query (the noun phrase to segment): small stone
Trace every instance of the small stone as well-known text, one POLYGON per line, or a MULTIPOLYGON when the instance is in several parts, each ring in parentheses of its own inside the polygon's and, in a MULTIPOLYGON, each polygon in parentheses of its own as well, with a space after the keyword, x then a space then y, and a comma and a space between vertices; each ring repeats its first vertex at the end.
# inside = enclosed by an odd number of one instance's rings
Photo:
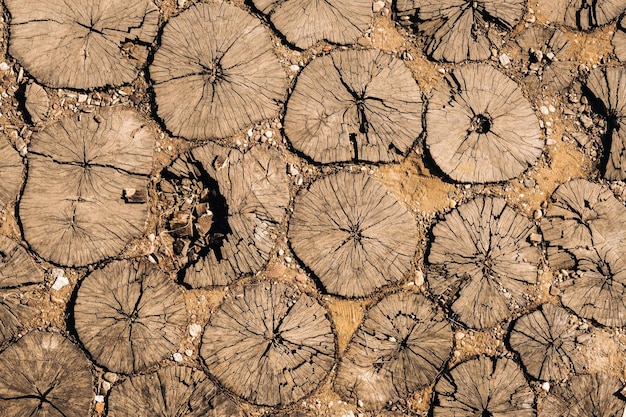
POLYGON ((287 263, 291 263, 292 262, 292 258, 290 256, 286 256, 285 258, 285 262, 287 263))
POLYGON ((273 132, 270 130, 269 130, 265 132, 265 136, 269 139, 271 139, 273 136, 273 132))
POLYGON ((550 390, 550 383, 548 381, 541 383, 541 387, 544 391, 549 392, 550 390))
POLYGON ((97 403, 103 403, 104 401, 104 395, 95 395, 94 397, 94 401, 97 403))
POLYGON ((101 388, 104 394, 106 394, 111 388, 111 383, 107 381, 103 381, 101 385, 101 388))
POLYGON ((593 121, 589 116, 585 115, 581 115, 580 118, 581 124, 582 122, 583 127, 588 128, 592 127, 593 125, 593 121))
POLYGON ((357 406, 360 408, 362 408, 364 406, 364 402, 363 401, 359 399, 357 402, 357 406))
POLYGON ((417 269, 416 271, 414 284, 418 286, 420 286, 424 284, 424 275, 421 269, 417 269))
POLYGON ((545 115, 548 115, 550 112, 548 107, 542 105, 540 108, 541 113, 545 115))
POLYGON ((139 189, 139 190, 132 188, 127 188, 123 190, 123 197, 126 203, 135 204, 141 204, 147 202, 147 189, 139 189))
POLYGON ((542 241, 542 237, 541 234, 535 233, 531 233, 533 234, 530 234, 529 238, 532 243, 539 243, 542 241))
POLYGON ((551 113, 553 113, 557 110, 556 109, 553 105, 549 105, 548 108, 551 113))
POLYGON ((186 1, 187 0, 178 0, 178 2, 177 3, 179 8, 181 8, 185 5, 186 1))
POLYGON ((535 220, 537 220, 543 217, 543 211, 540 209, 539 209, 534 212, 534 216, 533 216, 535 220))
POLYGON ((437 71, 442 74, 445 74, 446 73, 446 69, 444 68, 439 68, 437 71))
POLYGON ((195 323, 191 323, 189 327, 189 333, 191 337, 195 339, 200 333, 202 329, 202 328, 199 324, 195 323))
POLYGON ((297 176, 299 173, 299 171, 294 164, 289 164, 289 169, 288 167, 289 172, 289 176, 290 175, 293 177, 297 176))
POLYGON ((390 342, 397 342, 396 338, 392 336, 389 336, 388 339, 390 342))
POLYGON ((185 355, 189 357, 191 357, 193 354, 193 350, 191 349, 186 349, 185 351, 185 355))
POLYGON ((110 372, 106 372, 105 374, 104 372, 103 378, 110 383, 115 383, 118 379, 118 375, 114 373, 110 372))
POLYGON ((173 360, 176 362, 181 362, 183 359, 183 357, 181 353, 177 352, 173 354, 173 360))
POLYGON ((385 2, 383 1, 375 1, 373 5, 373 12, 375 13, 379 13, 385 6, 385 2))
POLYGON ((53 285, 52 284, 52 289, 56 291, 58 291, 69 284, 69 280, 64 276, 58 276, 53 285))
POLYGON ((298 274, 297 274, 295 278, 297 282, 304 283, 308 280, 305 274, 301 273, 298 274))
POLYGON ((465 333, 461 332, 457 332, 455 335, 455 339, 457 340, 461 340, 465 337, 465 333))
POLYGON ((300 69, 301 68, 297 65, 294 64, 290 66, 289 69, 294 72, 298 72, 300 69))
POLYGON ((523 185, 527 188, 531 188, 535 187, 536 183, 537 182, 533 179, 531 178, 527 178, 523 180, 523 185))
POLYGON ((556 144, 557 143, 556 140, 552 139, 553 138, 548 138, 546 141, 546 145, 548 146, 552 146, 556 144))
POLYGON ((87 101, 88 97, 88 95, 86 94, 79 94, 78 97, 78 103, 83 103, 87 101))
POLYGON ((511 63, 510 59, 507 54, 503 54, 499 56, 499 61, 502 66, 507 66, 511 63))
POLYGON ((9 66, 6 62, 2 62, 1 64, 0 62, 0 71, 5 71, 9 70, 10 67, 9 66))

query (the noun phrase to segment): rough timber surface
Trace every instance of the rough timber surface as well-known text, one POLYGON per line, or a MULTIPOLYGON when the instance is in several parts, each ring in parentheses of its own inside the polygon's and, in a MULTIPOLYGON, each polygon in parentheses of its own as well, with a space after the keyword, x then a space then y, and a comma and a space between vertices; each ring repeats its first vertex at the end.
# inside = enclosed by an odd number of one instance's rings
POLYGON ((10 203, 14 202, 19 193, 21 187, 24 168, 20 155, 4 138, 0 137, 0 207, 10 203))
POLYGON ((34 82, 25 87, 25 101, 24 105, 32 123, 36 124, 45 120, 48 114, 50 103, 49 98, 44 88, 40 85, 34 82))
POLYGON ((354 161, 387 162, 397 161, 404 157, 422 132, 422 118, 423 102, 422 93, 408 69, 402 61, 388 54, 375 50, 359 51, 336 51, 312 62, 301 72, 287 105, 285 120, 285 132, 295 149, 316 161, 324 163, 354 161))
POLYGON ((86 89, 111 85, 115 86, 134 81, 147 58, 147 45, 152 43, 158 31, 159 11, 151 0, 139 0, 131 2, 123 0, 111 0, 105 3, 82 0, 70 2, 63 0, 8 0, 4 2, 11 16, 9 52, 36 80, 45 85, 56 88, 64 87, 86 89))
POLYGON ((614 52, 617 57, 622 63, 626 62, 626 13, 617 24, 616 28, 615 33, 612 39, 612 44, 614 48, 614 52))
POLYGON ((626 0, 598 0, 594 1, 582 0, 555 0, 550 8, 545 11, 549 19, 554 22, 562 24, 573 29, 588 30, 611 23, 615 19, 626 9, 626 0))

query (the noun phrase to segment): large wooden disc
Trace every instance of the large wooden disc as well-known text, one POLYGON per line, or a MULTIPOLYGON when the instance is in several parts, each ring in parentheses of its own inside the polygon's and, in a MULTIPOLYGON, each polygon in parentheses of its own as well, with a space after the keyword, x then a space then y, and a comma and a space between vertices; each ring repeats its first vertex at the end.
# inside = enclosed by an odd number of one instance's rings
POLYGON ((21 158, 15 149, 4 138, 0 137, 0 208, 5 205, 10 203, 15 202, 21 188, 22 184, 24 169, 24 165, 21 158))
POLYGON ((65 119, 33 135, 29 148, 29 169, 24 192, 19 205, 19 215, 23 227, 25 240, 40 256, 54 263, 69 266, 83 266, 117 255, 131 239, 140 235, 143 231, 148 211, 147 203, 132 203, 123 198, 132 190, 145 190, 151 169, 155 133, 146 120, 134 111, 114 109, 105 109, 98 115, 85 115, 79 120, 74 117, 65 119))
POLYGON ((287 106, 284 124, 286 133, 294 148, 316 161, 325 163, 357 160, 375 162, 392 162, 401 159, 407 152, 422 132, 422 115, 423 103, 422 94, 411 73, 402 61, 382 52, 374 50, 350 50, 335 52, 312 61, 301 73, 287 106))
POLYGON ((480 356, 461 363, 453 368, 437 382, 434 389, 435 395, 433 413, 434 417, 482 416, 523 417, 533 417, 537 414, 533 408, 534 394, 524 377, 521 370, 513 360, 504 358, 495 358, 480 356))
POLYGON ((46 119, 50 104, 48 96, 44 88, 38 84, 33 82, 27 85, 25 89, 25 101, 24 106, 29 116, 32 123, 36 124, 46 119))
POLYGON ((539 122, 529 102, 523 95, 516 83, 505 75, 487 64, 469 64, 458 68, 446 76, 444 83, 435 88, 429 101, 426 119, 427 136, 426 144, 431 156, 440 169, 452 179, 461 182, 483 183, 505 181, 516 177, 536 162, 542 152, 544 143, 539 128, 539 122))
POLYGON ((205 329, 202 340, 200 354, 211 373, 228 389, 245 399, 256 404, 273 406, 290 404, 311 393, 326 376, 334 365, 335 339, 326 311, 314 298, 302 293, 295 287, 279 282, 258 282, 235 290, 234 296, 229 298, 215 311, 205 329))
POLYGON ((369 310, 365 321, 357 331, 348 350, 344 355, 334 384, 339 393, 357 403, 362 402, 364 407, 378 409, 407 396, 411 393, 432 383, 447 360, 452 350, 452 331, 450 325, 432 302, 418 293, 396 293, 384 298, 369 310))
POLYGON ((592 1, 584 0, 554 0, 542 11, 550 21, 565 25, 570 28, 582 30, 590 30, 597 27, 609 24, 626 10, 626 0, 596 0, 592 1))
POLYGON ((272 41, 261 21, 230 3, 214 2, 194 4, 177 16, 169 20, 163 32, 161 44, 150 67, 150 75, 153 81, 159 117, 163 120, 168 130, 175 135, 190 139, 224 138, 233 135, 247 126, 276 116, 287 89, 286 75, 272 49, 272 41))
POLYGON ((158 30, 159 12, 151 0, 78 0, 69 2, 64 0, 6 0, 5 4, 11 16, 9 31, 9 53, 35 78, 41 83, 54 88, 65 88, 88 89, 110 85, 119 85, 133 81, 148 57, 147 45, 153 42, 158 30), (131 47, 134 52, 129 54, 131 47))
POLYGON ((89 275, 81 284, 74 308, 75 327, 80 340, 98 364, 114 372, 129 374, 138 372, 162 360, 175 349, 184 333, 187 318, 183 293, 169 277, 146 260, 123 260, 114 261, 89 275))
POLYGON ((614 35, 612 39, 612 44, 614 48, 614 52, 617 57, 622 63, 626 63, 626 12, 617 24, 616 29, 614 35))
POLYGON ((10 290, 0 289, 0 345, 18 336, 23 327, 39 312, 34 308, 20 302, 19 294, 10 290))
POLYGON ((0 416, 57 417, 83 417, 89 414, 91 403, 93 399, 93 381, 90 363, 81 350, 67 339, 58 334, 35 331, 28 334, 0 354, 0 416))
POLYGON ((354 174, 343 171, 318 180, 296 197, 295 206, 289 225, 288 237, 295 254, 310 268, 321 281, 327 292, 347 297, 359 297, 369 295, 380 287, 400 280, 410 269, 416 249, 417 231, 415 221, 409 211, 373 177, 363 173, 354 174))
POLYGON ((551 387, 550 392, 543 401, 539 409, 539 417, 551 417, 555 416, 566 417, 587 417, 591 416, 606 417, 622 417, 626 404, 624 397, 621 393, 624 384, 619 378, 603 373, 592 375, 575 375, 565 384, 551 387))
POLYGON ((536 282, 538 271, 538 263, 541 256, 540 249, 529 242, 530 234, 535 233, 535 227, 528 219, 518 214, 506 205, 506 201, 502 198, 478 197, 455 209, 433 227, 433 236, 428 257, 429 268, 428 279, 430 290, 435 294, 450 299, 452 311, 458 315, 459 320, 471 327, 480 329, 494 326, 510 317, 512 309, 528 303, 523 293, 527 286, 536 282))
POLYGON ((147 374, 131 377, 112 389, 108 402, 108 417, 153 417, 157 416, 190 417, 237 417, 242 416, 235 403, 226 396, 218 391, 216 387, 203 372, 185 366, 169 366, 147 374))
POLYGON ((372 23, 372 4, 370 0, 325 0, 321 1, 297 0, 251 0, 255 7, 268 15, 275 28, 284 35, 287 41, 302 49, 306 49, 321 40, 326 40, 332 43, 345 44, 353 44, 372 23))
POLYGON ((466 60, 487 60, 491 55, 491 48, 500 48, 500 43, 495 41, 502 32, 510 31, 521 19, 525 11, 525 0, 481 0, 475 1, 453 0, 398 0, 396 6, 399 17, 410 16, 415 23, 417 29, 426 36, 425 51, 428 56, 437 61, 445 61, 457 63, 466 60))
POLYGON ((7 288, 30 284, 40 283, 44 281, 44 274, 24 248, 10 238, 0 235, 0 288, 7 288))

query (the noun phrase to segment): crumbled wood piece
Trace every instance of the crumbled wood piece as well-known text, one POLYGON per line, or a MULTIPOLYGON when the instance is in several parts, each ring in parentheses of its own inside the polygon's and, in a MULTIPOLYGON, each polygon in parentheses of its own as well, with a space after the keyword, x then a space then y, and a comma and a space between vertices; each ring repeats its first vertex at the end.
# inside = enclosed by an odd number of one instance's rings
POLYGON ((49 99, 47 94, 43 87, 36 83, 29 83, 25 89, 25 107, 31 120, 35 124, 40 123, 46 119, 49 107, 49 99))

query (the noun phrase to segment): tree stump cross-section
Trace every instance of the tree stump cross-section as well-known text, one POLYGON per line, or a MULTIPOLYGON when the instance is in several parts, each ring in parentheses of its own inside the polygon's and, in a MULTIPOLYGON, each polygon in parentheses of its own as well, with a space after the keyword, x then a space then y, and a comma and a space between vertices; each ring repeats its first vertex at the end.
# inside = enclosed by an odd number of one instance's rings
POLYGON ((247 126, 276 116, 286 93, 287 85, 286 75, 272 49, 272 41, 261 21, 230 3, 215 2, 211 3, 197 3, 170 20, 164 28, 161 44, 149 69, 154 85, 158 114, 169 131, 177 136, 199 140, 232 136, 247 126))
POLYGON ((314 298, 302 293, 295 287, 279 282, 258 282, 234 290, 236 295, 227 299, 213 314, 205 329, 200 350, 200 354, 210 373, 218 379, 222 385, 241 397, 255 404, 273 406, 284 406, 299 400, 311 393, 324 379, 335 363, 335 339, 326 311, 314 298))
POLYGON ((328 55, 313 60, 301 73, 288 103, 284 123, 285 132, 294 148, 317 162, 326 163, 351 161, 390 162, 398 161, 405 155, 422 132, 422 119, 423 101, 422 94, 410 71, 400 60, 377 50, 348 51, 335 51, 328 55))
POLYGON ((151 171, 155 132, 141 116, 133 111, 111 108, 94 115, 84 115, 79 119, 67 118, 33 134, 29 148, 29 170, 18 212, 23 227, 25 239, 38 254, 50 262, 67 266, 83 266, 117 255, 129 241, 143 232, 148 210, 146 203, 133 203, 123 198, 131 192, 146 190, 149 175, 151 171))
POLYGON ((18 195, 22 184, 24 169, 24 165, 18 153, 4 138, 0 137, 0 178, 2 179, 0 182, 0 208, 15 201, 18 195))
POLYGON ((5 4, 11 16, 10 24, 9 53, 40 83, 55 88, 88 89, 110 85, 115 86, 132 82, 137 76, 140 68, 145 64, 148 54, 148 48, 158 33, 159 11, 151 0, 135 0, 131 2, 120 0, 80 0, 69 2, 62 0, 7 0, 5 4))
POLYGON ((584 30, 591 30, 597 27, 606 25, 610 23, 626 10, 626 0, 555 0, 543 11, 549 20, 566 26, 573 29, 584 30))
POLYGON ((626 12, 621 18, 617 24, 615 32, 611 42, 614 48, 614 52, 620 62, 626 63, 626 12))
POLYGON ((288 237, 295 254, 319 278, 327 292, 347 297, 361 297, 369 295, 382 286, 399 281, 410 269, 416 249, 417 237, 417 227, 411 213, 373 177, 363 173, 354 174, 343 171, 318 180, 296 197, 293 214, 289 224, 288 237))
POLYGON ((136 373, 164 359, 178 345, 187 323, 185 304, 182 292, 168 276, 146 260, 123 260, 112 262, 101 269, 96 270, 83 281, 79 289, 74 310, 75 327, 80 340, 97 363, 111 371, 126 374, 136 373))
POLYGON ((523 292, 527 286, 536 283, 541 252, 539 248, 530 244, 529 237, 536 229, 530 221, 507 206, 504 198, 478 197, 460 206, 435 225, 432 231, 433 238, 428 256, 428 280, 430 291, 436 295, 450 299, 452 311, 458 316, 460 321, 473 328, 481 329, 491 327, 509 318, 512 309, 528 304, 523 292))
POLYGON ((334 385, 340 394, 367 408, 379 409, 391 402, 397 401, 433 382, 450 355, 452 348, 452 331, 450 325, 432 302, 420 294, 412 293, 395 293, 384 298, 369 310, 365 321, 357 331, 348 350, 343 356, 334 385))
POLYGON ((487 64, 467 64, 456 69, 447 75, 444 83, 435 88, 430 99, 426 116, 426 145, 431 156, 440 169, 453 180, 460 182, 483 183, 505 181, 516 177, 536 162, 542 152, 544 143, 539 128, 539 121, 529 102, 523 95, 516 83, 505 75, 487 64))

